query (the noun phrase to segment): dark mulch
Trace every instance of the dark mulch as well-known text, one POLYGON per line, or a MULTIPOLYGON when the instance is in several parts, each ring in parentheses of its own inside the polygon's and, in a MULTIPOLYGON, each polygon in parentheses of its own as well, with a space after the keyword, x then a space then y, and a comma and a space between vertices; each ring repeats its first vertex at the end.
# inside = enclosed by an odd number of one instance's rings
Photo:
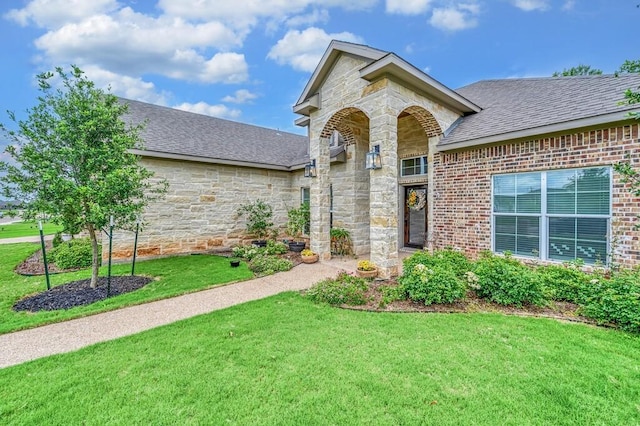
MULTIPOLYGON (((32 312, 43 311, 49 311, 63 309, 69 309, 74 307, 87 305, 107 298, 107 277, 100 277, 98 281, 96 288, 90 288, 90 279, 86 279, 72 282, 58 286, 46 291, 23 299, 17 302, 12 308, 16 311, 28 311, 32 312)), ((112 276, 110 284, 110 297, 130 292, 143 287, 152 281, 152 278, 139 276, 112 276)))
MULTIPOLYGON (((38 249, 22 263, 15 268, 15 272, 22 275, 32 276, 33 275, 44 275, 45 271, 43 259, 42 250, 38 249)), ((64 272, 69 272, 78 269, 66 270, 59 268, 53 263, 49 262, 48 267, 49 273, 54 274, 64 272)), ((52 247, 50 240, 46 245, 47 253, 52 247)), ((48 260, 50 260, 48 256, 48 260)))
POLYGON ((553 302, 547 306, 524 305, 520 307, 500 305, 480 298, 470 291, 464 301, 448 304, 438 304, 426 305, 422 303, 405 300, 394 301, 387 304, 383 302, 382 286, 397 286, 396 280, 373 280, 370 285, 365 295, 367 303, 359 306, 342 306, 346 308, 356 310, 364 310, 378 312, 413 312, 436 313, 463 313, 492 312, 510 315, 542 317, 575 322, 594 324, 594 322, 578 314, 578 305, 566 302, 553 302))

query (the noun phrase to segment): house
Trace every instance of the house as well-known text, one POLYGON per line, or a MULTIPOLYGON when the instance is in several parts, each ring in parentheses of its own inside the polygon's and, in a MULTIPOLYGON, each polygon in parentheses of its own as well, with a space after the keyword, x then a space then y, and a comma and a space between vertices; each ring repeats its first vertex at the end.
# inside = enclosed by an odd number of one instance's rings
MULTIPOLYGON (((456 90, 446 87, 395 54, 362 45, 332 41, 293 109, 300 117, 295 123, 308 128, 308 138, 131 101, 132 117, 150 119, 144 136, 147 150, 139 152, 145 165, 170 181, 171 192, 164 202, 151 207, 144 217, 150 224, 139 254, 154 255, 206 249, 242 241, 242 226, 233 217, 238 204, 258 197, 267 200, 275 207, 277 223, 285 223, 286 208, 309 198, 311 207, 310 247, 325 259, 330 256, 330 228, 337 226, 350 231, 356 255, 368 254, 384 276, 397 275, 400 250, 407 247, 458 248, 473 256, 483 250, 510 251, 519 256, 547 261, 564 261, 579 258, 588 263, 615 261, 629 266, 640 264, 639 231, 633 228, 635 217, 640 214, 640 200, 632 196, 611 166, 627 157, 640 166, 639 124, 626 115, 633 107, 619 104, 626 89, 640 87, 640 75, 510 79, 481 81, 456 90), (304 178, 304 166, 313 167, 315 177, 304 178)), ((129 236, 118 241, 121 255, 132 248, 129 236)))

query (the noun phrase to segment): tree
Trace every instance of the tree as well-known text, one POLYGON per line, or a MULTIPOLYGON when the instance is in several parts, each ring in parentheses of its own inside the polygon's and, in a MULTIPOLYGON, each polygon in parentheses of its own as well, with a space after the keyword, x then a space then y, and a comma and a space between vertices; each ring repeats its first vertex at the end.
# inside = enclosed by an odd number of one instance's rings
POLYGON ((561 72, 556 71, 551 75, 554 77, 580 76, 595 75, 599 75, 603 74, 603 70, 593 68, 589 65, 579 64, 578 66, 565 69, 561 72))
POLYGON ((37 105, 27 111, 27 120, 16 120, 15 113, 9 112, 10 120, 17 124, 17 130, 10 130, 0 123, 0 128, 14 144, 5 149, 16 165, 0 161, 0 170, 7 173, 0 181, 0 191, 7 197, 24 202, 24 217, 33 219, 46 214, 72 232, 87 231, 91 241, 93 254, 91 287, 96 287, 98 275, 98 234, 109 225, 110 216, 114 216, 118 228, 131 227, 148 202, 162 197, 168 187, 165 180, 152 180, 153 174, 140 165, 137 157, 128 151, 142 146, 140 135, 143 124, 128 125, 120 118, 128 111, 128 105, 120 103, 116 96, 95 87, 94 83, 88 80, 81 69, 72 65, 70 74, 59 67, 53 72, 40 73, 37 77, 40 93, 37 105))

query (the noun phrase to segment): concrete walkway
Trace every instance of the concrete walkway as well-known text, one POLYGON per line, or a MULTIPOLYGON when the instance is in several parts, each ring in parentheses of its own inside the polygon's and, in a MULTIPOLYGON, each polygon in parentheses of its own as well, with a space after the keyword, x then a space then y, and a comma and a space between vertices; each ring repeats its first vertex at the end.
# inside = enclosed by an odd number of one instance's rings
POLYGON ((18 332, 0 335, 0 368, 6 367, 46 356, 74 351, 89 345, 122 337, 191 317, 249 301, 265 298, 282 292, 302 290, 325 278, 336 276, 340 270, 355 271, 357 261, 353 259, 331 259, 333 260, 308 265, 302 264, 288 271, 269 276, 219 287, 168 299, 143 304, 18 332))

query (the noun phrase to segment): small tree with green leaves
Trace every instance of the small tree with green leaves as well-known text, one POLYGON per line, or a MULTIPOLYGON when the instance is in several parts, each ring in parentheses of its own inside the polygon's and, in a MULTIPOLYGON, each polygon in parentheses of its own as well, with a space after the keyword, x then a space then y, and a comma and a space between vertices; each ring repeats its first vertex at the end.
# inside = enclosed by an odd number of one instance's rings
POLYGON ((566 69, 561 72, 556 71, 551 75, 554 77, 583 76, 592 75, 599 75, 603 74, 603 70, 593 68, 589 65, 579 64, 580 65, 566 69))
POLYGON ((110 216, 114 216, 117 228, 127 228, 133 225, 137 217, 150 202, 163 196, 168 184, 163 180, 152 180, 153 174, 139 164, 138 157, 130 153, 131 149, 143 147, 140 135, 143 124, 127 125, 121 118, 128 110, 127 105, 120 102, 117 97, 96 87, 77 66, 72 66, 69 74, 59 67, 54 71, 37 75, 40 93, 37 105, 28 111, 27 120, 17 120, 13 113, 9 112, 10 119, 17 124, 17 130, 10 130, 1 124, 0 128, 13 143, 5 150, 16 163, 0 162, 0 171, 7 173, 0 181, 0 190, 6 197, 23 201, 27 220, 46 214, 70 231, 86 230, 91 240, 93 260, 91 286, 96 287, 99 267, 98 234, 109 225, 110 216))

